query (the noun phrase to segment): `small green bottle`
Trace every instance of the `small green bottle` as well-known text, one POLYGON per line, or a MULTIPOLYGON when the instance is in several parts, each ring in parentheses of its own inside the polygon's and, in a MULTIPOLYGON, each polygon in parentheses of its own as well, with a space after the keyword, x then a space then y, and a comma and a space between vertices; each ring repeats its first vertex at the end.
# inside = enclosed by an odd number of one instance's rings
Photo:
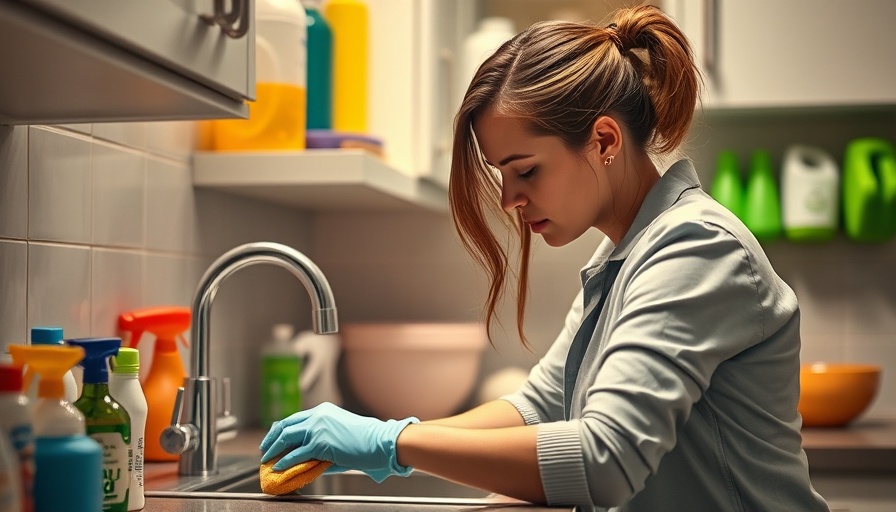
POLYGON ((769 153, 763 150, 757 150, 752 154, 750 170, 747 181, 743 221, 758 240, 763 241, 771 241, 781 236, 783 230, 781 212, 781 208, 777 182, 772 169, 771 159, 769 153))
POLYGON ((130 478, 133 467, 132 455, 129 448, 131 439, 131 421, 128 413, 109 393, 107 359, 117 354, 121 344, 120 338, 86 338, 82 339, 65 340, 70 345, 82 347, 85 352, 85 357, 79 364, 83 369, 83 387, 81 396, 74 404, 85 417, 87 435, 102 445, 103 459, 103 512, 127 512, 128 508, 130 478))
POLYGON ((711 196, 742 220, 744 219, 744 187, 737 161, 737 156, 733 151, 725 150, 718 155, 716 172, 711 185, 710 192, 711 196))

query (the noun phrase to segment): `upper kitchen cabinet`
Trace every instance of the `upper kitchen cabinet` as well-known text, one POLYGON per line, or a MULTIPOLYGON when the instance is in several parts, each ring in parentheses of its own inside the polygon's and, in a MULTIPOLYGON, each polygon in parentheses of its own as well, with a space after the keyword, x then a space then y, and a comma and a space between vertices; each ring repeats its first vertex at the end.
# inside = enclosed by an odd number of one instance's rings
POLYGON ((0 0, 0 68, 4 71, 0 84, 0 124, 53 124, 91 122, 171 120, 247 117, 248 109, 244 101, 255 97, 253 0, 173 0, 146 2, 123 2, 119 0, 0 0))
POLYGON ((752 0, 664 0, 661 5, 679 24, 691 40, 706 83, 704 106, 709 109, 791 107, 831 107, 896 104, 896 66, 893 61, 896 38, 893 22, 896 18, 896 3, 891 0, 856 0, 847 2, 839 0, 752 0))

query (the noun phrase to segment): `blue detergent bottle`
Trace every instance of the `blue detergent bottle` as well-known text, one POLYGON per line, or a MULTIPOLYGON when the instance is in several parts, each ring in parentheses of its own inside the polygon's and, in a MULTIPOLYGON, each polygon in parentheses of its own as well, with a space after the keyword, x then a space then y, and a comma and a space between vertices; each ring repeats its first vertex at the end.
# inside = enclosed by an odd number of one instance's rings
POLYGON ((103 449, 96 441, 87 436, 84 415, 64 398, 63 375, 85 356, 81 347, 8 345, 9 351, 17 365, 28 365, 40 378, 38 386, 38 401, 34 410, 33 430, 35 441, 34 463, 35 471, 33 484, 34 502, 34 512, 97 512, 103 508, 102 476, 103 449))
POLYGON ((332 60, 332 33, 328 23, 320 11, 321 0, 301 0, 306 14, 307 38, 307 129, 331 130, 332 126, 332 81, 333 67, 332 60))
POLYGON ((111 396, 108 383, 109 379, 107 361, 109 357, 117 355, 121 344, 120 338, 85 338, 66 340, 69 345, 81 347, 85 352, 83 360, 79 363, 83 370, 83 386, 81 396, 74 404, 84 415, 87 435, 103 445, 102 489, 104 493, 102 512, 128 512, 129 489, 133 464, 133 453, 131 443, 131 421, 128 413, 121 404, 111 396))

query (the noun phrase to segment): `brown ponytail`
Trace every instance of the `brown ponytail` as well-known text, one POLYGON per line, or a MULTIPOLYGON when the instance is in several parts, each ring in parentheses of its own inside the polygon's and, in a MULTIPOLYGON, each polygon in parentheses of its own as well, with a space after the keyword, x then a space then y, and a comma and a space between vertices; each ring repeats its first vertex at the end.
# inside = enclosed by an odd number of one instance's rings
POLYGON ((673 152, 685 138, 696 106, 699 78, 687 40, 672 20, 652 5, 619 10, 609 26, 557 21, 536 23, 500 47, 479 69, 472 80, 456 118, 449 188, 449 202, 456 229, 465 248, 486 271, 491 283, 485 307, 485 318, 490 324, 505 286, 509 259, 507 251, 492 230, 490 220, 496 217, 505 221, 517 232, 521 246, 517 287, 517 327, 523 344, 528 345, 522 329, 527 294, 530 232, 515 214, 500 209, 500 183, 481 154, 473 130, 473 121, 492 105, 501 113, 526 119, 534 133, 559 137, 571 150, 582 151, 587 144, 594 121, 602 115, 611 115, 628 128, 633 148, 649 154, 663 154, 673 152))
POLYGON ((642 123, 644 130, 649 132, 643 140, 645 151, 661 154, 671 152, 683 142, 691 123, 699 91, 699 75, 693 60, 693 54, 685 36, 675 24, 656 7, 643 6, 618 11, 614 20, 615 30, 621 43, 620 51, 633 60, 632 64, 637 68, 649 96, 654 118, 642 123))

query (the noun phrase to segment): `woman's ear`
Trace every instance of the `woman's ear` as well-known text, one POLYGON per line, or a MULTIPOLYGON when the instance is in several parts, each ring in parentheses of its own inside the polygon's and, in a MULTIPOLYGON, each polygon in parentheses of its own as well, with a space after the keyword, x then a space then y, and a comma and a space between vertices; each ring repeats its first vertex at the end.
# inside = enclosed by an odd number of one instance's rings
POLYGON ((599 116, 592 125, 590 144, 591 149, 597 152, 597 156, 601 162, 607 162, 608 157, 610 163, 621 152, 623 139, 623 133, 619 124, 611 116, 599 116))

